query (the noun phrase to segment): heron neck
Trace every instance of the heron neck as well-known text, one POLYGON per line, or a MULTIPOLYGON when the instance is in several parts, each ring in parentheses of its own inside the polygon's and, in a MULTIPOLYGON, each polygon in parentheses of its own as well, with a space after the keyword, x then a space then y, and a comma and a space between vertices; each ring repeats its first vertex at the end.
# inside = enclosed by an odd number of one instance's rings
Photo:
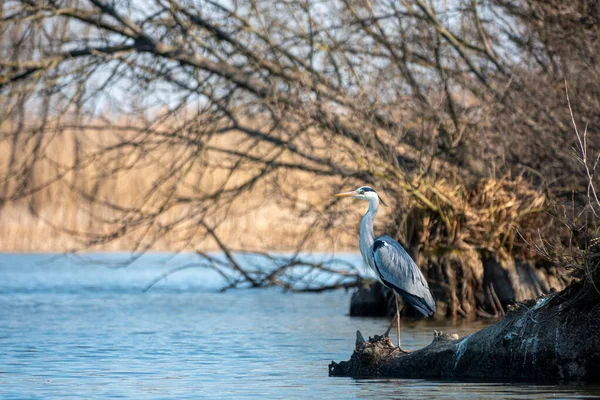
POLYGON ((373 225, 374 227, 374 220, 378 210, 379 206, 379 202, 376 200, 369 200, 369 207, 365 215, 363 216, 360 227, 360 249, 362 254, 366 262, 368 257, 370 247, 372 246, 375 239, 373 225))

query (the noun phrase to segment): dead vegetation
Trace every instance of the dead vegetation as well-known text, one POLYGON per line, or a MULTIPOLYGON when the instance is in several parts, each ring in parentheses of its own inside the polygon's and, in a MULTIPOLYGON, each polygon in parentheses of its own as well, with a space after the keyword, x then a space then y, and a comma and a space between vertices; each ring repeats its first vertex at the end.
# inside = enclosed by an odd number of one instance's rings
MULTIPOLYGON (((158 226, 154 226, 141 238, 139 229, 115 240, 102 240, 102 235, 113 235, 115 224, 122 215, 119 210, 140 202, 139 194, 148 192, 163 171, 161 163, 151 159, 137 165, 137 155, 126 150, 110 153, 104 149, 118 143, 122 138, 110 130, 100 132, 92 129, 79 131, 65 130, 46 144, 47 159, 38 161, 31 171, 30 186, 40 189, 20 200, 8 202, 0 209, 0 251, 10 252, 71 251, 85 248, 90 251, 122 251, 139 249, 195 251, 219 251, 219 245, 202 229, 192 232, 184 227, 180 229, 170 229, 162 234, 158 226), (89 157, 95 161, 74 166, 77 151, 82 153, 78 158, 89 157), (85 235, 89 231, 95 233, 96 237, 85 235)), ((219 238, 231 247, 253 251, 287 252, 297 250, 298 240, 314 222, 312 215, 301 216, 287 212, 290 201, 282 196, 281 191, 271 191, 267 185, 259 183, 252 189, 233 199, 226 209, 216 208, 204 213, 203 218, 208 224, 218 226, 219 238)), ((226 164, 233 161, 221 152, 215 151, 211 156, 211 163, 194 167, 180 184, 187 193, 177 204, 162 213, 157 225, 169 225, 198 211, 187 199, 196 187, 204 191, 215 190, 224 185, 234 187, 250 177, 251 168, 247 166, 231 177, 226 164)), ((295 170, 280 180, 286 191, 299 195, 299 199, 293 206, 298 210, 316 207, 328 197, 335 180, 316 177, 310 173, 295 170)), ((306 247, 315 251, 354 250, 354 231, 343 229, 335 234, 326 230, 323 235, 307 237, 306 247)), ((232 134, 211 142, 211 147, 223 146, 238 143, 240 136, 232 134)), ((0 165, 7 166, 11 152, 7 142, 0 144, 0 165)))
MULTIPOLYGON (((358 206, 349 202, 339 204, 329 196, 342 188, 366 184, 379 188, 390 205, 387 221, 377 228, 401 240, 428 276, 444 316, 500 316, 511 302, 564 285, 556 264, 558 249, 584 243, 596 227, 584 214, 589 177, 583 176, 571 150, 577 146, 564 99, 565 79, 575 94, 573 108, 592 126, 599 126, 597 11, 589 2, 495 1, 290 1, 232 1, 226 5, 204 0, 133 1, 71 0, 59 1, 11 0, 3 3, 0 29, 4 46, 0 50, 1 152, 0 211, 5 249, 47 249, 54 241, 63 249, 129 249, 139 253, 153 249, 194 250, 211 266, 232 272, 231 286, 289 285, 299 277, 288 274, 300 250, 335 250, 352 248, 358 206), (274 261, 278 273, 242 270, 233 257, 216 266, 206 249, 225 252, 295 250, 291 262, 274 261), (572 220, 582 234, 571 235, 562 220, 572 220), (28 224, 40 232, 38 239, 22 230, 28 224)), ((336 269, 339 279, 330 288, 360 285, 356 272, 348 274, 336 269)), ((590 153, 598 152, 598 141, 587 140, 590 153)))

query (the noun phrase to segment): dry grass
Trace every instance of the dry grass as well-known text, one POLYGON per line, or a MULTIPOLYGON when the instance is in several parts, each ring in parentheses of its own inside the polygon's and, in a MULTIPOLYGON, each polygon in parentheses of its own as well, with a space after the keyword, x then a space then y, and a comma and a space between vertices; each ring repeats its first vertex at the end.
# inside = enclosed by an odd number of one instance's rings
MULTIPOLYGON (((65 251, 88 246, 88 242, 72 232, 96 231, 109 235, 119 214, 100 203, 89 202, 76 192, 94 193, 95 198, 122 206, 153 210, 153 202, 140 206, 140 194, 147 193, 170 162, 184 156, 189 149, 170 144, 164 151, 159 148, 149 153, 136 153, 136 149, 105 153, 106 146, 127 141, 133 132, 92 130, 66 131, 44 136, 45 158, 36 163, 32 175, 32 186, 42 185, 66 173, 59 181, 25 199, 5 204, 0 210, 0 251, 65 251), (101 154, 92 162, 65 173, 75 162, 76 147, 81 155, 101 154), (135 167, 124 168, 129 163, 135 167)), ((523 235, 528 241, 535 240, 548 217, 542 214, 547 204, 546 196, 521 178, 486 179, 468 189, 463 181, 440 177, 435 179, 424 176, 412 178, 386 168, 372 172, 391 193, 397 193, 401 197, 387 199, 396 208, 382 210, 382 214, 390 211, 395 217, 394 223, 375 227, 403 239, 408 248, 417 244, 418 251, 426 258, 443 256, 445 252, 465 249, 497 251, 526 259, 532 257, 531 248, 517 236, 523 235)), ((204 217, 231 248, 255 251, 284 251, 295 250, 331 198, 334 191, 342 182, 339 178, 319 177, 304 171, 289 171, 273 180, 264 178, 254 187, 227 204, 210 210, 204 217)), ((91 248, 109 251, 139 249, 162 250, 219 250, 217 244, 203 233, 193 234, 194 218, 190 222, 161 236, 152 231, 134 230, 117 240, 104 242, 91 248)), ((202 160, 186 176, 172 178, 180 194, 210 193, 224 187, 232 187, 251 176, 257 166, 247 165, 230 174, 230 165, 236 161, 224 154, 212 153, 202 160)), ((304 249, 318 251, 357 251, 357 222, 365 207, 350 201, 344 203, 346 214, 338 213, 332 229, 316 228, 319 233, 307 237, 304 249)), ((267 146, 253 147, 237 133, 211 138, 210 146, 243 150, 260 157, 276 149, 267 146)), ((164 225, 199 212, 193 205, 180 204, 169 209, 156 220, 164 225)), ((0 144, 0 171, 8 171, 10 143, 3 140, 0 144)), ((362 159, 369 169, 375 168, 363 154, 356 153, 354 159, 362 159)), ((286 155, 282 160, 295 161, 292 155, 286 155)), ((391 221, 385 216, 378 221, 391 221)), ((326 149, 326 145, 315 146, 326 149)))
POLYGON ((429 214, 426 220, 423 241, 430 252, 438 254, 446 249, 469 246, 478 250, 503 251, 505 255, 518 253, 527 260, 532 254, 523 254, 532 250, 518 237, 523 236, 530 239, 538 234, 538 230, 547 223, 547 215, 543 215, 547 205, 547 200, 545 194, 533 189, 521 176, 514 179, 504 177, 499 179, 483 179, 471 190, 457 183, 451 184, 443 180, 432 182, 420 182, 421 190, 430 203, 413 202, 414 211, 429 214))
MULTIPOLYGON (((242 206, 232 211, 236 214, 222 223, 218 231, 222 240, 232 245, 232 248, 244 248, 255 251, 292 251, 296 249, 299 239, 310 225, 310 221, 298 221, 274 202, 256 210, 245 210, 242 206)), ((77 237, 55 228, 30 212, 28 205, 24 202, 6 205, 0 212, 0 252, 58 252, 81 248, 84 244, 77 237)), ((343 230, 338 233, 310 238, 305 247, 315 251, 357 251, 356 232, 343 230)), ((92 222, 88 213, 80 208, 73 207, 59 200, 44 205, 43 210, 44 217, 52 214, 52 219, 66 221, 70 227, 86 227, 92 222)), ((154 250, 200 250, 205 251, 220 250, 215 243, 198 235, 198 242, 192 242, 182 247, 169 237, 158 240, 150 249, 154 250)), ((137 243, 136 238, 131 236, 94 248, 94 250, 111 251, 131 250, 137 243)))
MULTIPOLYGON (((388 199, 397 209, 396 215, 415 219, 421 230, 417 233, 421 251, 427 256, 437 256, 449 249, 472 247, 476 249, 501 249, 511 254, 515 245, 523 247, 524 242, 516 239, 518 229, 529 238, 544 223, 538 218, 546 202, 545 195, 531 188, 523 179, 486 179, 468 191, 460 182, 449 183, 446 179, 433 180, 422 177, 410 183, 401 177, 385 176, 386 185, 395 193, 408 193, 404 198, 388 199)), ((173 154, 153 153, 134 168, 112 173, 113 164, 128 158, 136 158, 135 154, 112 155, 66 174, 63 179, 25 199, 5 204, 0 210, 0 251, 9 252, 63 251, 82 248, 86 243, 80 236, 69 233, 93 230, 109 233, 112 225, 105 222, 117 217, 114 211, 99 204, 92 204, 74 191, 93 192, 97 198, 125 206, 138 204, 140 195, 151 188, 165 162, 159 157, 172 158, 173 154)), ((318 177, 306 172, 293 171, 278 179, 276 192, 268 179, 264 180, 250 191, 237 198, 225 209, 219 209, 207 216, 221 238, 232 247, 256 251, 294 251, 341 180, 318 177), (302 214, 303 208, 311 209, 316 212, 302 214)), ((64 131, 45 139, 46 153, 52 157, 37 163, 33 173, 33 186, 49 182, 61 173, 61 167, 74 165, 76 144, 85 155, 122 140, 123 132, 64 131)), ((146 247, 153 250, 219 250, 214 241, 199 234, 189 239, 190 226, 182 231, 175 230, 157 238, 151 233, 135 231, 117 240, 95 246, 94 250, 128 250, 146 247)), ((307 238, 304 248, 316 251, 355 251, 358 220, 364 209, 363 205, 345 202, 347 215, 339 216, 334 225, 337 229, 325 229, 307 238)), ((241 168, 231 179, 227 166, 228 158, 221 154, 211 154, 210 164, 202 164, 178 183, 182 192, 188 194, 197 189, 207 193, 224 184, 235 185, 250 175, 253 167, 241 168)), ((191 206, 180 205, 169 210, 159 218, 164 224, 198 211, 191 206)), ((214 146, 239 146, 242 138, 232 134, 211 140, 214 146)), ((0 169, 6 171, 10 151, 9 142, 0 142, 0 169)), ((407 222, 404 218, 393 226, 384 227, 387 233, 399 232, 400 237, 407 222)), ((253 151, 259 154, 272 150, 264 147, 253 151)), ((391 211, 384 208, 382 214, 391 211)))
MULTIPOLYGON (((146 161, 137 163, 135 168, 110 174, 114 159, 107 158, 66 174, 63 179, 25 199, 6 203, 0 210, 0 252, 28 252, 67 251, 88 246, 82 237, 71 233, 91 230, 109 232, 111 227, 106 221, 116 218, 117 214, 112 210, 99 204, 92 204, 74 191, 94 192, 98 199, 110 201, 125 206, 138 204, 141 193, 146 193, 161 173, 164 162, 153 152, 146 161)), ((268 181, 259 183, 249 192, 243 194, 226 207, 211 214, 207 217, 221 238, 232 247, 255 251, 288 251, 297 249, 298 243, 315 221, 315 213, 308 213, 304 218, 289 212, 290 200, 283 197, 282 193, 291 193, 298 202, 294 208, 312 207, 318 210, 333 192, 333 180, 316 177, 306 172, 293 171, 278 180, 278 191, 274 193, 268 181)), ((79 150, 89 154, 118 140, 114 133, 76 132, 67 131, 44 139, 45 153, 53 157, 38 162, 33 172, 32 185, 37 186, 51 181, 59 175, 62 166, 70 166, 74 164, 76 140, 79 150)), ((193 226, 158 237, 151 232, 134 231, 117 240, 90 247, 93 250, 111 251, 147 248, 153 250, 196 250, 207 251, 219 249, 214 241, 199 233, 190 239, 189 233, 193 226)), ((181 193, 190 193, 195 190, 211 192, 227 181, 228 186, 235 185, 252 174, 252 167, 239 169, 234 177, 228 177, 229 170, 223 167, 228 161, 224 155, 211 155, 210 165, 200 165, 179 183, 181 193)), ((308 238, 304 248, 316 251, 335 251, 356 250, 356 229, 341 229, 337 231, 326 231, 308 238)), ((192 205, 181 205, 170 209, 159 218, 164 225, 197 211, 192 205)), ((0 171, 6 171, 10 152, 9 142, 0 142, 0 171)), ((228 143, 234 146, 239 145, 239 137, 234 134, 211 141, 213 145, 228 143)), ((344 223, 357 225, 358 219, 349 217, 344 223)), ((132 154, 123 154, 124 158, 136 156, 132 154)), ((167 159, 174 155, 164 154, 167 159)), ((356 216, 361 212, 357 207, 356 216)), ((269 151, 263 148, 256 151, 269 151)))

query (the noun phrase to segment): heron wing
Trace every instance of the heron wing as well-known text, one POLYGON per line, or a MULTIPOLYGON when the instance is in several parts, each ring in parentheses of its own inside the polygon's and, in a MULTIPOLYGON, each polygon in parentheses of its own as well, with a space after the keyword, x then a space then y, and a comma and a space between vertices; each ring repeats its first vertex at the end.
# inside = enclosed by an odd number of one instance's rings
POLYGON ((383 283, 394 290, 399 294, 410 304, 425 316, 431 316, 436 310, 436 305, 426 280, 421 272, 415 263, 403 247, 396 241, 388 236, 381 236, 375 240, 372 248, 375 266, 378 274, 383 283))

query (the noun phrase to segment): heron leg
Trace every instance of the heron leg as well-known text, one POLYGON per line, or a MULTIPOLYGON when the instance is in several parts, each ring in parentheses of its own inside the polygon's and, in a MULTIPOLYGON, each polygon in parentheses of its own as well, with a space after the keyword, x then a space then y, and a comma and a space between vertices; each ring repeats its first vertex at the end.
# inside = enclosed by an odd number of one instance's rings
POLYGON ((399 350, 401 348, 400 335, 400 308, 399 303, 398 294, 394 293, 395 295, 396 307, 396 311, 397 331, 397 336, 398 346, 399 350))
POLYGON ((401 312, 399 299, 397 294, 395 293, 394 292, 395 297, 396 307, 396 311, 394 319, 392 321, 383 336, 388 336, 389 338, 389 334, 396 321, 397 333, 398 346, 397 349, 403 352, 405 352, 405 351, 401 349, 400 332, 400 314, 401 312))
POLYGON ((395 322, 398 317, 398 315, 396 312, 394 319, 393 319, 385 333, 384 332, 383 336, 389 336, 389 334, 391 330, 394 325, 395 322))

